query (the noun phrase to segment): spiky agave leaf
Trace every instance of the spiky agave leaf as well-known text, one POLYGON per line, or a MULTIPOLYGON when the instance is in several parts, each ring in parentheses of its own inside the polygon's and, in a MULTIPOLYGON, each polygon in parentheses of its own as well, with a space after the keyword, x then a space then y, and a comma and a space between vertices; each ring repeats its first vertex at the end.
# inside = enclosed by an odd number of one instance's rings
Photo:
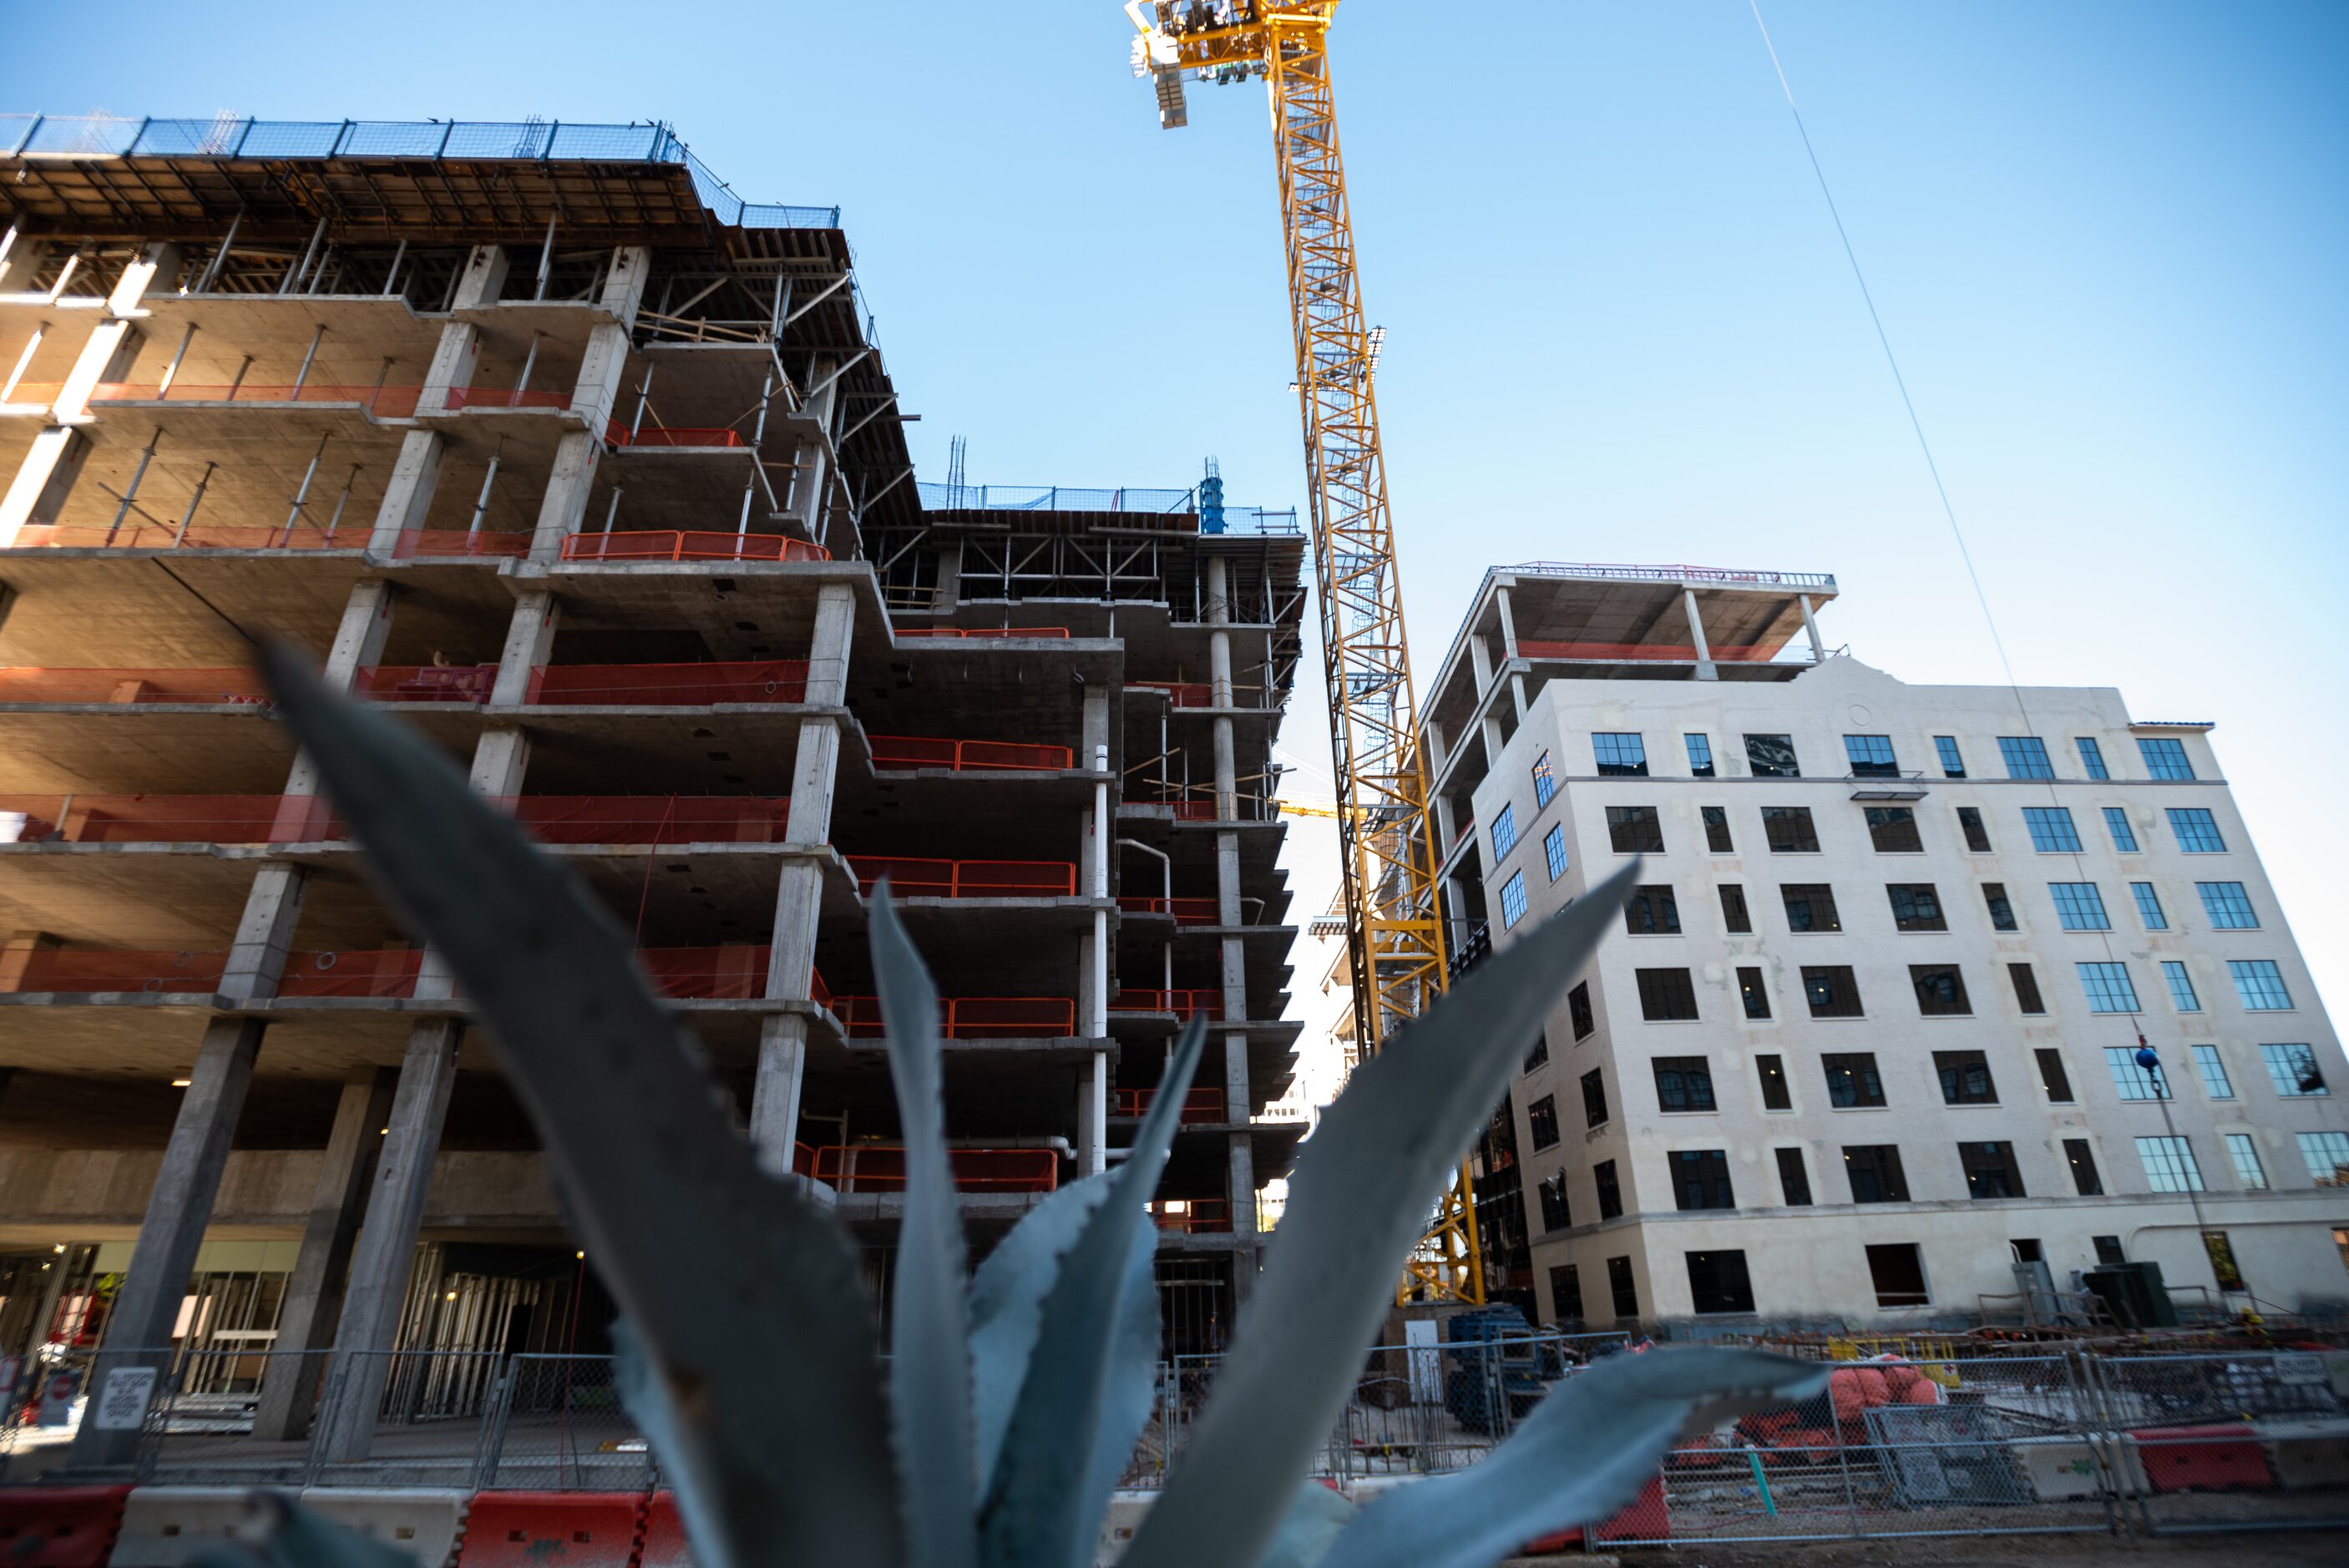
POLYGON ((1264 1273, 1203 1417, 1123 1561, 1127 1568, 1194 1568, 1194 1564, 1256 1563, 1263 1554, 1311 1460, 1347 1398, 1431 1205, 1502 1093, 1527 1039, 1614 923, 1640 872, 1638 859, 1468 973, 1439 1004, 1399 1031, 1354 1074, 1301 1151, 1264 1273))
POLYGON ((884 1564, 902 1561, 898 1502, 872 1321, 853 1249, 832 1218, 757 1169, 748 1144, 722 1111, 696 1044, 642 977, 628 934, 580 883, 478 795, 443 757, 385 716, 326 692, 296 655, 270 647, 261 660, 280 711, 310 752, 390 903, 450 962, 543 1141, 557 1191, 601 1277, 633 1324, 644 1358, 639 1393, 662 1402, 647 1427, 672 1439, 657 1455, 677 1492, 702 1568, 794 1568, 802 1563, 884 1564))
POLYGON ((988 1254, 973 1275, 969 1305, 978 1475, 991 1478, 1033 1352, 1041 1334, 1045 1304, 1065 1260, 1094 1212, 1112 1195, 1113 1176, 1104 1173, 1081 1179, 1054 1191, 1028 1212, 988 1254))

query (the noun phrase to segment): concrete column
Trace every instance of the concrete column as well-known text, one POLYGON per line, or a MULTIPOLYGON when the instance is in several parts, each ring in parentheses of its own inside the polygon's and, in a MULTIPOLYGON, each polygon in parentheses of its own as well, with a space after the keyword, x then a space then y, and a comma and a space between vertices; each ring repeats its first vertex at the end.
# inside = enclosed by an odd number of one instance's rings
POLYGON ((1508 676, 1510 692, 1515 716, 1521 725, 1525 719, 1529 707, 1526 692, 1525 675, 1521 670, 1512 669, 1508 676))
POLYGON ((521 705, 526 699, 533 670, 549 660, 560 617, 560 603, 551 589, 528 589, 518 593, 490 698, 493 706, 506 707, 521 705))
POLYGON ((34 278, 53 250, 50 242, 29 236, 12 225, 0 239, 0 294, 19 294, 32 292, 34 278))
POLYGON ((1493 678, 1493 667, 1489 649, 1483 634, 1472 631, 1466 639, 1475 692, 1480 698, 1488 691, 1493 678))
POLYGON ((1809 594, 1798 595, 1798 603, 1815 663, 1823 663, 1826 654, 1822 637, 1815 617, 1813 603, 1809 594))
MULTIPOLYGON (((436 351, 426 374, 417 407, 420 416, 448 413, 448 395, 451 388, 470 387, 478 366, 481 342, 479 327, 466 322, 451 320, 443 326, 436 351)), ((472 248, 450 304, 453 310, 481 309, 494 304, 504 288, 510 259, 502 246, 481 245, 472 248)))
POLYGON ((600 424, 589 430, 566 432, 560 439, 534 526, 529 559, 543 562, 559 560, 564 541, 578 531, 585 514, 603 449, 600 424))
POLYGON ((1448 852, 1457 837, 1452 801, 1448 795, 1439 793, 1433 796, 1431 804, 1435 819, 1438 834, 1437 858, 1448 852))
POLYGON ((951 610, 959 601, 959 576, 963 546, 960 541, 951 541, 939 545, 937 580, 934 592, 933 608, 941 611, 951 610))
POLYGON ((749 1138, 761 1168, 778 1175, 792 1170, 805 1070, 807 1020, 802 1016, 778 1014, 763 1017, 750 1119, 749 1138))
POLYGON ((855 603, 854 590, 845 583, 831 583, 820 587, 810 649, 806 701, 813 706, 844 706, 845 682, 851 652, 855 603))
POLYGON ((616 247, 598 303, 618 319, 591 327, 571 406, 585 419, 590 431, 601 432, 609 422, 625 382, 630 328, 639 306, 649 273, 650 251, 642 245, 616 247))
POLYGON ((1092 1051, 1078 1076, 1076 1161, 1080 1175, 1098 1175, 1106 1170, 1106 1113, 1108 1096, 1107 1052, 1092 1051))
POLYGON ((1450 743, 1442 725, 1432 718, 1423 719, 1422 728, 1427 751, 1428 774, 1431 779, 1442 772, 1450 755, 1450 743))
MULTIPOLYGON (((823 439, 802 446, 795 454, 795 469, 790 504, 787 509, 803 534, 820 542, 824 533, 824 497, 829 486, 829 437, 837 406, 838 386, 836 379, 807 401, 802 411, 803 417, 818 425, 826 434, 823 439)), ((812 385, 823 382, 837 367, 837 359, 822 356, 813 362, 812 385)))
POLYGON ((414 1025, 401 1066, 378 1164, 370 1182, 365 1219, 354 1249, 341 1316, 335 1336, 334 1397, 327 1410, 320 1454, 332 1462, 367 1459, 388 1366, 387 1352, 394 1349, 426 1196, 452 1088, 462 1021, 451 1018, 426 1020, 414 1025))
MULTIPOLYGON (((442 469, 447 441, 439 431, 421 428, 406 430, 373 526, 367 549, 378 556, 390 555, 398 550, 402 533, 425 528, 442 469)), ((444 330, 461 331, 469 329, 454 327, 444 330)))
POLYGON ((1701 680, 1714 680, 1718 678, 1717 665, 1713 660, 1693 590, 1684 587, 1682 595, 1685 613, 1692 638, 1697 655, 1697 678, 1701 680))
POLYGON ((1500 718, 1495 711, 1488 707, 1479 713, 1479 732, 1484 741, 1487 770, 1496 768, 1506 743, 1500 718))
POLYGON ((1495 588, 1495 608, 1505 662, 1514 661, 1519 656, 1517 639, 1514 624, 1510 586, 1502 583, 1495 588))
POLYGON ((254 1428, 254 1437, 264 1440, 297 1439, 306 1435, 322 1386, 327 1351, 333 1343, 341 1311, 346 1278, 361 1212, 391 1112, 396 1078, 388 1068, 357 1068, 345 1082, 273 1346, 276 1352, 264 1371, 254 1428))
MULTIPOLYGON (((171 1337, 227 1159, 265 1026, 260 1019, 220 1018, 207 1025, 150 1195, 129 1269, 106 1326, 92 1396, 103 1398, 106 1381, 129 1367, 168 1366, 171 1337)), ((138 1431, 103 1430, 86 1421, 74 1440, 70 1462, 77 1468, 120 1466, 135 1459, 141 1436, 138 1431)))

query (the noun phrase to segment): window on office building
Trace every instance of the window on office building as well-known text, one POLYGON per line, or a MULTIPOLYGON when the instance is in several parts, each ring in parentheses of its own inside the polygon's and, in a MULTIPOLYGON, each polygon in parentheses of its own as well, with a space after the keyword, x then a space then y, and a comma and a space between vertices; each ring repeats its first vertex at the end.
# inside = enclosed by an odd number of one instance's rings
POLYGON ((1734 853, 1733 843, 1728 823, 1725 807, 1707 806, 1700 809, 1709 852, 1719 854, 1734 853))
POLYGON ((1534 1042, 1523 1059, 1521 1066, 1521 1073, 1529 1074, 1547 1063, 1549 1057, 1546 1029, 1537 1032, 1534 1042))
POLYGON ((1887 1102, 1873 1053, 1832 1053, 1822 1056, 1822 1066, 1831 1105, 1839 1109, 1883 1108, 1887 1102))
POLYGON ((1843 929, 1830 884, 1781 884, 1782 898, 1789 930, 1797 933, 1833 933, 1843 929))
POLYGON ((2051 1104, 2073 1104, 2075 1099, 2064 1062, 2059 1050, 2042 1047, 2034 1053, 2044 1095, 2051 1104))
POLYGON ((1802 1149, 1790 1147, 1782 1147, 1775 1150, 1784 1203, 1788 1206, 1810 1206, 1813 1201, 1802 1149))
POLYGON ((1606 811, 1611 849, 1617 853, 1660 852, 1664 847, 1657 808, 1647 806, 1607 807, 1606 811))
POLYGON ((2137 1014, 2140 1009, 2125 962, 2094 962, 2075 964, 2092 1013, 2137 1014))
POLYGON ((2161 968, 2175 1009, 2182 1014, 2201 1011, 2199 998, 2187 966, 2183 961, 2161 961, 2161 968))
POLYGON ((1604 777, 1646 777, 1649 771, 1642 736, 1637 733, 1593 733, 1592 740, 1598 775, 1604 777))
POLYGON ((2167 809, 2166 815, 2180 851, 2189 853, 2226 853, 2226 844, 2209 809, 2167 809))
POLYGON ((2132 895, 2141 924, 2147 932, 2158 932, 2169 929, 2155 884, 2147 882, 2132 882, 2130 885, 2132 895))
POLYGON ((1998 1096, 1985 1053, 1976 1050, 1932 1052, 1936 1072, 1946 1105, 1997 1105, 1998 1096))
POLYGON ((1762 971, 1758 966, 1740 966, 1736 973, 1744 1015, 1750 1019, 1769 1019, 1772 1014, 1768 993, 1762 971))
POLYGON ((2270 1079, 2277 1096, 2287 1098, 2312 1098, 2330 1096, 2313 1048, 2306 1043, 2282 1044, 2261 1044, 2260 1049, 2270 1079))
POLYGON ((2068 807, 2024 807, 2023 812, 2034 851, 2038 852, 2080 852, 2083 848, 2068 807))
POLYGON ((2007 966, 2019 1010, 2026 1015, 2044 1015, 2047 1010, 2032 966, 2028 962, 2013 962, 2007 966))
POLYGON ((1956 814, 1968 851, 1978 853, 1992 853, 1992 848, 1980 809, 1969 806, 1956 807, 1956 814))
POLYGON ((1969 1016, 1972 1010, 1959 966, 1951 965, 1909 965, 1911 981, 1921 1016, 1969 1016))
POLYGON ((2214 1044, 2196 1044, 2191 1047, 2191 1052, 2206 1092, 2210 1099, 2223 1100, 2235 1099, 2235 1093, 2220 1048, 2214 1044))
POLYGON ((1502 807, 1492 821, 1490 832, 1495 861, 1510 853, 1517 839, 1517 830, 1515 823, 1513 803, 1502 807))
POLYGON ((1675 1150, 1667 1157, 1678 1210, 1684 1211, 1732 1209, 1735 1207, 1728 1160, 1725 1150, 1675 1150))
POLYGON ((1594 1068, 1580 1077, 1579 1082, 1586 1116, 1586 1128, 1594 1128, 1603 1125, 1609 1119, 1609 1109, 1604 1083, 1603 1069, 1594 1068))
POLYGON ((1854 777, 1896 777, 1899 771, 1895 752, 1890 738, 1884 735, 1847 735, 1843 737, 1851 772, 1854 777))
POLYGON ((1636 1320, 1639 1315, 1638 1298, 1630 1258, 1627 1255, 1608 1258, 1607 1266, 1612 1305, 1618 1321, 1636 1320))
POLYGON ((2157 1068, 2148 1068, 2137 1061, 2137 1047, 2105 1047, 2104 1054, 2119 1098, 2126 1101, 2157 1100, 2171 1098, 2166 1074, 2157 1068))
POLYGON ((1939 761, 1943 776, 1950 779, 1965 779, 1967 775, 1962 755, 1956 738, 1952 736, 1941 735, 1933 737, 1939 761))
POLYGON ((1575 1040, 1578 1042, 1595 1032, 1595 1021, 1588 981, 1578 984, 1570 989, 1568 997, 1570 1023, 1575 1040))
POLYGON ((1891 1145, 1846 1146, 1842 1150, 1854 1203, 1898 1202, 1909 1200, 1898 1147, 1891 1145))
POLYGON ((1593 1169, 1594 1184, 1598 1198, 1600 1217, 1603 1221, 1621 1217, 1623 1208, 1616 1162, 1610 1160, 1599 1162, 1593 1169))
POLYGON ((2111 923, 2096 884, 2089 882, 2063 882, 2048 883, 2062 930, 2070 931, 2110 931, 2111 923))
POLYGON ((1800 773, 1791 736, 1782 734, 1748 734, 1744 737, 1750 769, 1754 777, 1798 778, 1800 773))
POLYGON ((2014 737, 1998 737, 1998 744, 2008 779, 2051 779, 2055 776, 2044 740, 2034 736, 2014 737))
POLYGON ((1635 971, 1643 1018, 1649 1021, 1692 1020, 1699 1016, 1689 968, 1641 968, 1635 971))
POLYGON ((1687 1252, 1684 1256, 1691 1288, 1692 1311, 1698 1315, 1749 1314, 1756 1310, 1744 1251, 1687 1252))
POLYGON ((2094 738, 2083 736, 2075 738, 2085 777, 2093 780, 2105 780, 2110 778, 2098 741, 2094 738))
POLYGON ((1907 933, 1946 932, 1949 928, 1947 919, 1933 883, 1916 884, 1887 884, 1887 893, 1897 931, 1907 933))
POLYGON ((2189 1140, 2181 1136, 2136 1137, 2136 1148, 2150 1189, 2157 1192, 2202 1191, 2206 1190, 2189 1140))
POLYGON ((2126 808, 2107 806, 2102 809, 2102 815, 2115 851, 2125 853, 2138 852, 2139 845, 2126 808))
POLYGON ((1571 1222, 1566 1191, 1566 1173, 1562 1169, 1537 1181, 1537 1198, 1543 1231, 1551 1232, 1570 1228, 1571 1222))
POLYGON ((2003 882, 1986 882, 1982 885, 1985 904, 1994 931, 2015 932, 2019 926, 2003 882))
POLYGON ((2321 1131, 2296 1134, 2296 1141, 2308 1172, 2314 1185, 2321 1187, 2349 1187, 2349 1133, 2338 1131, 2321 1131))
POLYGON ((1528 1126, 1532 1150, 1538 1151, 1556 1146, 1560 1140, 1554 1097, 1546 1095, 1531 1102, 1527 1108, 1528 1126))
POLYGON ((1742 886, 1724 882, 1718 890, 1726 931, 1733 934, 1750 934, 1752 930, 1751 915, 1742 886))
POLYGON ((2138 738, 2137 744, 2150 778, 2158 780, 2190 781, 2196 777, 2181 741, 2174 738, 2138 738))
POLYGON ((1775 853, 1818 852, 1819 845, 1810 809, 1801 807, 1764 807, 1761 810, 1767 847, 1775 853))
POLYGON ((1512 928, 1526 915, 1527 905, 1523 872, 1519 872, 1512 874, 1502 888, 1500 904, 1505 929, 1512 928))
POLYGON ((1553 824, 1543 840, 1546 862, 1549 880, 1554 882, 1568 870, 1568 860, 1563 823, 1553 824))
POLYGON ((2244 884, 2239 882, 2198 882, 2195 886, 2205 914, 2213 929, 2257 929, 2260 923, 2247 895, 2244 884))
POLYGON ((2227 1133, 2225 1142, 2239 1185, 2246 1191, 2268 1190, 2269 1184, 2255 1140, 2251 1135, 2243 1133, 2227 1133))
POLYGON ((1680 934, 1682 930, 1674 889, 1670 884, 1645 884, 1637 888, 1625 906, 1626 932, 1635 935, 1680 934))
POLYGON ((1546 806, 1555 795, 1557 786, 1549 752, 1546 749, 1537 758, 1531 769, 1531 778, 1537 809, 1546 806))
POLYGON ((1760 1084, 1762 1102, 1765 1110, 1781 1111, 1792 1109, 1790 1086, 1786 1077, 1783 1057, 1775 1054, 1757 1054, 1754 1059, 1760 1084))
POLYGON ((1867 1244, 1865 1252, 1878 1307, 1900 1307, 1930 1305, 1920 1250, 1915 1243, 1867 1244))
POLYGON ((1970 1198, 1977 1200, 2027 1197, 2011 1141, 1961 1142, 1959 1149, 1970 1198))
POLYGON ((1863 1016, 1861 998, 1851 966, 1803 966, 1800 972, 1810 1016, 1820 1018, 1837 1017, 1856 1017, 1863 1016))
POLYGON ((1577 1264, 1552 1265, 1549 1272, 1553 1322, 1560 1325, 1580 1323, 1585 1316, 1577 1264))
POLYGON ((2230 960, 2228 967, 2242 1008, 2252 1011, 2292 1010, 2293 1003, 2277 964, 2271 960, 2230 960))
POLYGON ((1865 807, 1864 815, 1873 848, 1879 853, 1922 852, 1923 848, 1913 809, 1906 806, 1865 807))
MULTIPOLYGON (((2077 1196, 2101 1196, 2104 1191, 2089 1140, 2083 1139, 2066 1139, 2063 1145, 2067 1164, 2077 1196)), ((2099 1262, 2118 1261, 2105 1259, 2100 1255, 2099 1262)))
POLYGON ((1699 733, 1684 734, 1684 745, 1692 778, 1711 778, 1716 776, 1714 758, 1708 736, 1699 733))
POLYGON ((1718 1109, 1707 1058, 1701 1057, 1656 1057, 1652 1065, 1660 1109, 1664 1113, 1714 1111, 1718 1109))

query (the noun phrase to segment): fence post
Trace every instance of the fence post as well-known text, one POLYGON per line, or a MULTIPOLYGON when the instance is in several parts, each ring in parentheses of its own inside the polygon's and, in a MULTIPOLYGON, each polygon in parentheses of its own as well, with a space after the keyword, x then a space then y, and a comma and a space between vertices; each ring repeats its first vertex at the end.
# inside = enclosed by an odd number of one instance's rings
POLYGON ((505 1356, 490 1399, 485 1403, 471 1487, 476 1491, 493 1487, 502 1449, 517 1370, 513 1356, 505 1356))
POLYGON ((1831 1379, 1837 1364, 1830 1361, 1830 1385, 1826 1395, 1830 1429, 1833 1433, 1839 1470, 1846 1493, 1850 1532, 1852 1539, 1859 1539, 1862 1533, 1857 1515, 1856 1488, 1852 1474, 1848 1450, 1840 1419, 1837 1418, 1834 1406, 1831 1379))
POLYGON ((316 1485, 324 1470, 326 1436, 335 1429, 338 1410, 346 1393, 349 1354, 336 1355, 330 1351, 323 1397, 312 1423, 303 1461, 303 1485, 316 1485))

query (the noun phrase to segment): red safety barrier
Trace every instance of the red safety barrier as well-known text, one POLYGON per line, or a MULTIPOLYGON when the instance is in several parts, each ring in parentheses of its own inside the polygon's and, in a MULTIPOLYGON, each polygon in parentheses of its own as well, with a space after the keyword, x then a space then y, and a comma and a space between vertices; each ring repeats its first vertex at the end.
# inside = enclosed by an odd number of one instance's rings
POLYGON ((804 702, 808 665, 805 660, 764 660, 657 665, 542 665, 533 670, 524 700, 529 704, 553 706, 695 706, 804 702))
POLYGON ((70 994, 132 993, 206 994, 218 990, 228 955, 222 951, 136 952, 36 948, 22 954, 15 965, 0 958, 0 991, 70 994))
POLYGON ((284 997, 412 997, 421 968, 422 950, 396 948, 344 952, 324 951, 299 951, 289 954, 277 987, 277 995, 284 997))
POLYGON ((115 1546, 131 1486, 26 1486, 0 1489, 0 1559, 14 1568, 104 1568, 115 1546))
POLYGON ((1108 1009, 1114 1013, 1171 1013, 1185 1020, 1194 1017, 1222 1018, 1222 992, 1215 989, 1145 989, 1125 988, 1117 992, 1108 1009))
POLYGON ((945 769, 956 770, 1011 770, 1032 771, 1066 769, 1072 766, 1072 752, 1069 747, 985 740, 961 740, 930 738, 872 736, 868 738, 875 769, 945 769))
POLYGON ((1032 638, 1066 639, 1071 634, 1067 627, 1038 627, 963 628, 957 627, 892 628, 897 639, 921 639, 999 640, 1032 638))
POLYGON ((663 530, 573 534, 564 542, 563 559, 569 562, 630 562, 704 560, 735 560, 747 562, 830 561, 830 552, 817 544, 787 536, 663 530))
POLYGON ((748 446, 741 433, 730 428, 639 428, 632 431, 616 419, 606 427, 605 444, 616 447, 649 448, 737 449, 748 446))
POLYGON ((1195 1199, 1152 1202, 1148 1207, 1153 1222, 1159 1229, 1185 1233, 1226 1233, 1232 1229, 1228 1200, 1195 1199))
MULTIPOLYGON (((1179 1121, 1185 1124, 1221 1124, 1227 1119, 1226 1091, 1219 1088, 1195 1088, 1186 1093, 1179 1121)), ((1150 1088, 1117 1088, 1112 1090, 1110 1115, 1120 1118, 1139 1119, 1146 1114, 1156 1091, 1150 1088)))
POLYGON ((863 892, 871 895, 885 874, 897 897, 1024 897, 1071 896, 1074 893, 1075 866, 1068 862, 921 859, 851 856, 848 861, 863 892))
POLYGON ((1121 909, 1130 914, 1171 915, 1177 925, 1214 925, 1220 918, 1218 902, 1211 898, 1121 896, 1117 901, 1121 909))
POLYGON ((0 841, 285 843, 327 841, 346 836, 324 796, 98 795, 78 794, 0 796, 0 841))
POLYGON ((642 1542, 646 1519, 646 1497, 641 1493, 569 1491, 482 1491, 472 1499, 457 1559, 458 1568, 543 1568, 557 1563, 564 1568, 631 1568, 642 1542))
POLYGON ((784 837, 789 799, 740 796, 661 797, 537 796, 508 799, 516 818, 542 842, 559 844, 683 844, 696 842, 780 842, 784 837))
POLYGON ((1202 708, 1215 706, 1212 684, 1206 683, 1128 683, 1127 690, 1133 692, 1153 692, 1165 696, 1171 707, 1177 708, 1202 708))
POLYGON ((1165 805, 1175 821, 1212 821, 1219 820, 1216 803, 1213 799, 1133 802, 1138 805, 1165 805))
POLYGON ((638 951, 639 963, 662 995, 676 999, 715 1000, 762 999, 767 994, 767 975, 771 948, 762 944, 717 947, 647 949, 638 951))
MULTIPOLYGON (((1619 643, 1520 639, 1517 644, 1518 655, 1523 657, 1590 661, 1660 661, 1695 662, 1700 655, 1693 645, 1649 645, 1619 643)), ((1747 646, 1712 646, 1708 654, 1714 662, 1767 662, 1776 655, 1778 649, 1747 646)))
POLYGON ((198 521, 182 529, 177 524, 140 523, 122 526, 28 524, 20 531, 12 548, 289 550, 295 551, 363 550, 370 541, 370 528, 354 525, 336 529, 236 526, 222 526, 198 521))
POLYGON ((2152 1491, 2157 1493, 2196 1491, 2275 1490, 2276 1480, 2256 1430, 2245 1423, 2225 1423, 2159 1429, 2133 1429, 2128 1432, 2152 1491))
POLYGON ((186 704, 266 706, 271 700, 266 685, 255 672, 243 668, 61 668, 17 667, 0 669, 0 703, 186 704))
MULTIPOLYGON (((1068 1037, 1075 1033, 1074 999, 1053 997, 967 997, 940 999, 941 1032, 945 1037, 960 1039, 1068 1037)), ((822 989, 820 980, 811 988, 839 1020, 846 1036, 856 1038, 880 1037, 885 1033, 876 995, 832 995, 822 989)))
MULTIPOLYGON (((653 1492, 647 1506, 643 1537, 636 1568, 698 1568, 674 1493, 665 1490, 653 1492)), ((812 1167, 813 1150, 804 1144, 795 1145, 792 1171, 806 1174, 812 1167)))
POLYGON ((393 554, 398 559, 453 557, 465 558, 489 557, 519 558, 527 555, 535 535, 526 531, 496 531, 441 529, 404 531, 399 534, 393 554))
MULTIPOLYGON (((949 1164, 957 1191, 1050 1192, 1058 1186, 1059 1157, 1050 1149, 950 1149, 949 1164)), ((816 1150, 812 1175, 843 1192, 904 1191, 905 1181, 904 1148, 878 1143, 826 1147, 816 1150)))
POLYGON ((189 403, 327 403, 357 405, 378 418, 405 418, 414 415, 422 388, 419 387, 383 387, 328 384, 281 385, 202 385, 173 382, 169 387, 104 382, 93 388, 90 402, 160 401, 189 403))
POLYGON ((560 390, 527 390, 464 387, 450 387, 447 391, 445 407, 451 412, 469 407, 501 408, 568 408, 574 399, 572 393, 560 390))
POLYGON ((364 666, 353 673, 352 694, 387 702, 480 703, 489 701, 498 668, 495 664, 470 665, 364 666))
MULTIPOLYGON (((1661 1540, 1670 1538, 1669 1511, 1661 1473, 1644 1486, 1635 1500, 1591 1532, 1596 1540, 1603 1542, 1661 1540)), ((1515 1554, 1522 1557, 1559 1553, 1583 1542, 1584 1532, 1579 1526, 1537 1538, 1515 1554)))

